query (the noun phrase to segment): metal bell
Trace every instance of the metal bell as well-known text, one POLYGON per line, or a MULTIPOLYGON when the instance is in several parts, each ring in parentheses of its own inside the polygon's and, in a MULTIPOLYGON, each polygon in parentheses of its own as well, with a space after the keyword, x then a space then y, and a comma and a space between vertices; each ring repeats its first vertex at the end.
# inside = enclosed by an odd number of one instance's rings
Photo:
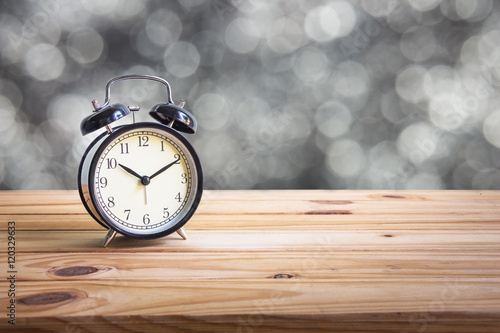
POLYGON ((190 134, 195 134, 197 127, 197 123, 194 116, 180 106, 178 106, 172 103, 160 103, 155 105, 154 105, 149 113, 153 118, 161 123, 166 125, 178 131, 190 134))
POLYGON ((97 110, 90 115, 84 118, 81 123, 80 128, 82 135, 85 135, 107 126, 113 122, 118 120, 124 117, 130 113, 130 111, 128 107, 122 104, 113 104, 97 110))

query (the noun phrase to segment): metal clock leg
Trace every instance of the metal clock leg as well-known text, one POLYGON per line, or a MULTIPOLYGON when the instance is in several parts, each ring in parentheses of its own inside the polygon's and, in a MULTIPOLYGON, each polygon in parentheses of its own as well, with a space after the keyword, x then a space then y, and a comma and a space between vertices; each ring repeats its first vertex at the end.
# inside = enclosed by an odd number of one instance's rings
POLYGON ((182 226, 181 228, 177 230, 177 233, 185 240, 187 240, 187 235, 184 228, 182 226))
POLYGON ((115 237, 117 235, 117 231, 113 230, 114 229, 109 229, 109 230, 105 237, 103 242, 103 246, 104 248, 108 246, 115 237))

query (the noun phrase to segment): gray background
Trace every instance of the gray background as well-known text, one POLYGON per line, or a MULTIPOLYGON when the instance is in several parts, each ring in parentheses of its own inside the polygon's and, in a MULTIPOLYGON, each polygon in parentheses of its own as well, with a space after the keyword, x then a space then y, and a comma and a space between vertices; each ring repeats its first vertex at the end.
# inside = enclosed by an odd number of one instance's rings
MULTIPOLYGON (((196 116, 199 126, 198 134, 187 136, 198 152, 203 165, 206 189, 300 188, 365 189, 500 189, 500 114, 498 92, 500 81, 500 21, 498 1, 463 1, 410 0, 392 1, 231 1, 49 0, 45 1, 0 1, 0 189, 75 189, 78 164, 85 149, 98 133, 82 137, 79 131, 80 121, 92 111, 90 100, 104 101, 105 84, 112 77, 125 74, 149 74, 163 77, 172 84, 174 101, 187 100, 186 108, 196 116)), ((113 84, 111 101, 141 106, 138 119, 148 121, 147 111, 157 102, 166 101, 163 85, 148 81, 130 81, 113 84)), ((132 121, 130 116, 119 124, 132 121)))

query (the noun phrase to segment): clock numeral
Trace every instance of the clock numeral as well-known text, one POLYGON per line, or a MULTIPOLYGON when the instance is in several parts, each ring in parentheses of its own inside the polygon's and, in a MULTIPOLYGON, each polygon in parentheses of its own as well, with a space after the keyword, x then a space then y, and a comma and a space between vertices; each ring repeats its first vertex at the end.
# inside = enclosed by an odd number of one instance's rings
POLYGON ((130 215, 131 210, 130 209, 126 209, 125 211, 124 209, 124 214, 128 214, 126 216, 126 220, 128 220, 130 215))
POLYGON ((117 166, 117 162, 115 158, 109 158, 105 159, 107 160, 107 168, 110 169, 115 169, 117 166))
POLYGON ((182 173, 181 176, 181 184, 186 184, 187 182, 187 175, 186 173, 182 173))
POLYGON ((164 143, 165 142, 161 141, 161 150, 162 152, 165 151, 164 148, 164 143))
POLYGON ((142 147, 149 146, 148 140, 149 142, 149 137, 147 136, 140 136, 138 137, 139 141, 139 147, 142 147))
POLYGON ((180 159, 180 155, 179 154, 176 154, 174 155, 174 159, 177 159, 175 160, 180 159))
POLYGON ((163 218, 168 218, 170 215, 168 211, 168 208, 164 208, 163 211, 163 218))
POLYGON ((99 182, 101 186, 101 188, 106 188, 108 183, 107 180, 107 178, 105 177, 101 177, 99 180, 99 182))
POLYGON ((115 204, 114 200, 115 200, 113 196, 109 196, 111 197, 108 197, 108 205, 107 203, 108 207, 110 207, 111 208, 115 206, 115 204))
POLYGON ((121 150, 120 154, 129 154, 129 150, 128 143, 120 143, 121 150))
POLYGON ((149 214, 145 214, 143 217, 143 223, 146 225, 150 224, 150 221, 149 214))
POLYGON ((176 198, 178 202, 181 202, 181 196, 179 191, 178 193, 175 197, 175 200, 176 198))

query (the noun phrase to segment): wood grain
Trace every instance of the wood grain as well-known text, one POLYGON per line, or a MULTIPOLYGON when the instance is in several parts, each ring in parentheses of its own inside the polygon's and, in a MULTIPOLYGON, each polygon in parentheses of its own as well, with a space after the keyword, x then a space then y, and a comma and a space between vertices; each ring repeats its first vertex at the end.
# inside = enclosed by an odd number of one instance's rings
MULTIPOLYGON (((17 331, 31 332, 36 329, 56 332, 167 331, 283 332, 298 331, 333 332, 499 332, 500 327, 500 192, 492 191, 206 191, 197 213, 186 226, 189 238, 185 241, 175 234, 158 240, 142 241, 119 237, 106 249, 99 247, 106 231, 89 217, 75 191, 0 191, 0 229, 7 230, 7 221, 16 221, 16 270, 17 331)), ((5 309, 9 299, 6 292, 0 294, 0 307, 5 309)), ((10 329, 6 317, 0 323, 0 330, 10 329)), ((0 240, 1 248, 7 248, 6 232, 0 240)), ((5 278, 0 283, 1 290, 8 290, 8 282, 5 278)))

